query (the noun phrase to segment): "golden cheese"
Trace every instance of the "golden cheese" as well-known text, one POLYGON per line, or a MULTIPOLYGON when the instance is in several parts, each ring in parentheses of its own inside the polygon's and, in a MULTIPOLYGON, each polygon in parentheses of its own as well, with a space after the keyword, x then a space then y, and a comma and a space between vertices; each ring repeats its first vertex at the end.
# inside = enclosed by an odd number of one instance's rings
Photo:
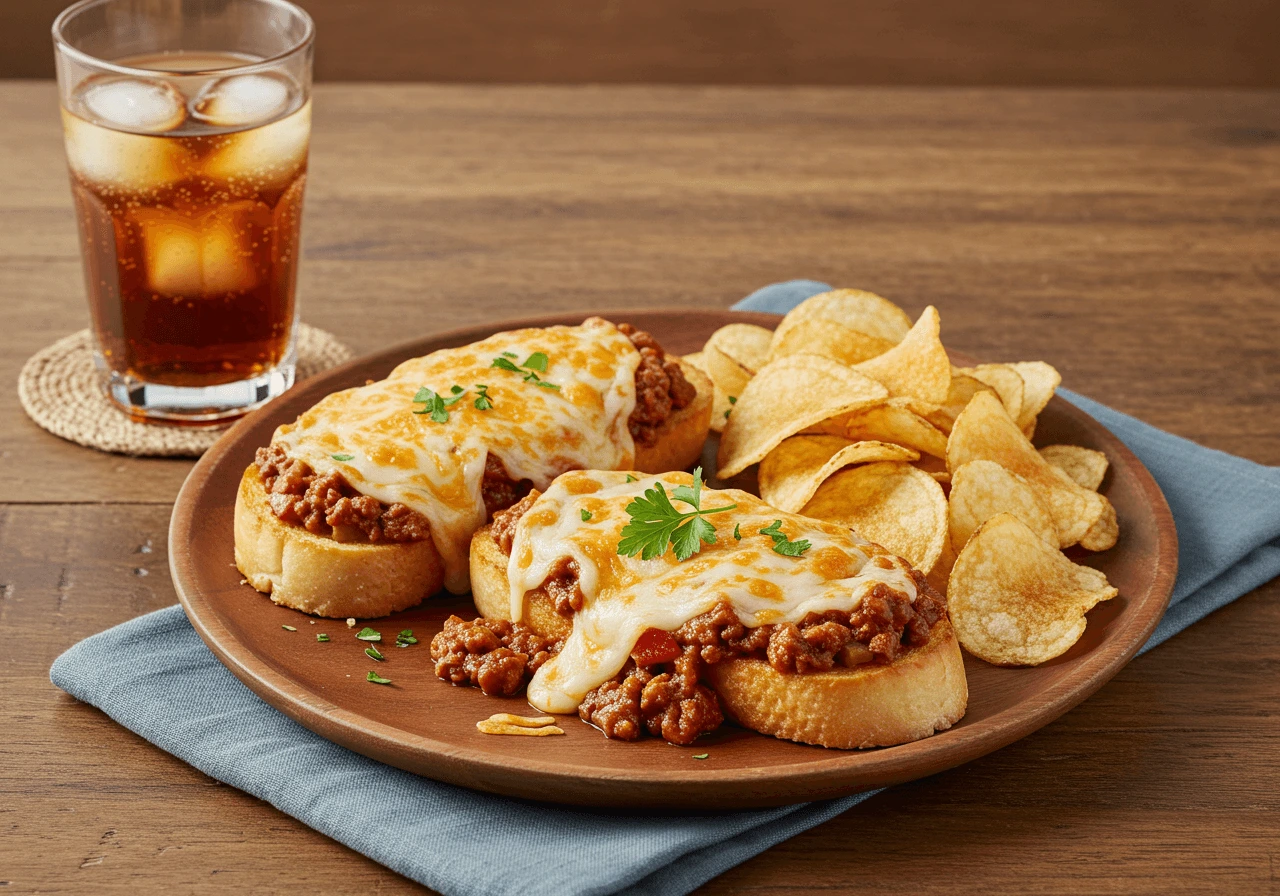
MULTIPOLYGON (((841 526, 777 510, 751 494, 738 490, 702 490, 702 509, 738 504, 736 510, 704 517, 716 528, 716 541, 686 561, 677 561, 672 551, 649 561, 616 553, 623 527, 629 522, 627 504, 660 481, 668 491, 693 482, 687 472, 641 477, 629 483, 627 473, 583 470, 563 474, 538 499, 517 525, 508 568, 512 619, 522 618, 526 593, 540 586, 566 556, 576 561, 584 604, 573 616, 573 628, 560 653, 537 671, 528 688, 529 703, 542 712, 573 713, 591 689, 613 678, 622 669, 642 632, 650 628, 672 631, 726 599, 747 627, 798 621, 811 612, 852 611, 876 584, 883 583, 915 600, 916 587, 907 564, 841 526), (812 546, 798 558, 775 553, 773 539, 759 531, 781 519, 783 532, 792 540, 807 539, 812 546), (733 538, 736 526, 742 539, 733 538)), ((678 510, 689 511, 688 505, 673 501, 678 510)))
POLYGON ((634 445, 627 423, 636 403, 635 376, 641 357, 628 338, 610 323, 593 318, 582 325, 501 332, 480 342, 405 361, 383 381, 331 394, 290 424, 279 427, 273 441, 321 474, 337 469, 356 490, 386 503, 403 503, 428 518, 433 542, 444 560, 446 588, 458 594, 469 590, 468 555, 471 534, 487 521, 480 487, 488 454, 497 456, 513 480, 529 479, 541 490, 566 469, 619 469, 634 464, 634 445), (435 422, 413 398, 423 386, 449 399, 454 385, 466 390, 448 409, 448 422, 435 422), (494 358, 506 357, 518 366, 538 351, 548 356, 547 370, 536 375, 559 389, 541 388, 523 374, 493 367, 494 358), (486 385, 491 409, 475 408, 479 385, 486 385))

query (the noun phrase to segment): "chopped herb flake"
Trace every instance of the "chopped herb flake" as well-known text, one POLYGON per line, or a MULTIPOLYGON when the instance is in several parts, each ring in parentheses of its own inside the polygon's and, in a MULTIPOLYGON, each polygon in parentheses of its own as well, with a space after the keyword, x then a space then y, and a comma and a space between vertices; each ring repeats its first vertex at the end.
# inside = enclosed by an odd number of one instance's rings
POLYGON ((463 394, 464 388, 456 384, 451 387, 451 393, 455 395, 463 394))
POLYGON ((492 409, 493 405, 492 401, 487 392, 488 386, 483 384, 477 384, 476 388, 479 394, 474 403, 474 407, 479 410, 487 410, 492 409))
POLYGON ((519 356, 515 353, 507 351, 500 353, 505 357, 514 359, 519 356))
POLYGON ((774 542, 773 551, 785 556, 799 557, 811 547, 809 540, 803 540, 791 541, 781 530, 782 521, 778 519, 766 528, 759 530, 760 534, 770 535, 774 542))
POLYGON ((626 477, 626 483, 632 483, 638 481, 638 478, 633 475, 628 473, 626 477))
POLYGON ((377 631, 367 626, 355 635, 358 640, 373 642, 381 642, 381 634, 377 631))
POLYGON ((696 760, 705 760, 709 758, 709 754, 705 753, 695 754, 691 757, 696 760))
POLYGON ((365 649, 364 653, 372 659, 381 662, 385 660, 384 655, 379 652, 376 647, 370 646, 365 649))
POLYGON ((317 642, 330 642, 330 636, 325 633, 317 633, 316 638, 317 642))
POLYGON ((298 630, 294 627, 289 625, 281 625, 282 629, 292 632, 296 632, 298 630))
MULTIPOLYGON (((499 357, 494 359, 491 365, 493 367, 517 373, 522 373, 519 367, 505 357, 499 357)), ((510 357, 517 357, 508 353, 502 353, 505 355, 510 355, 510 357)))
POLYGON ((545 373, 548 366, 549 358, 547 354, 539 351, 532 354, 529 357, 521 366, 529 370, 537 371, 541 373, 545 373))
POLYGON ((740 523, 735 525, 733 535, 735 541, 740 541, 742 537, 740 531, 740 523))
POLYGON ((384 685, 388 685, 392 683, 390 679, 384 678, 380 676, 374 671, 369 671, 365 679, 369 682, 384 685))
POLYGON ((585 509, 581 509, 580 514, 581 520, 584 522, 589 521, 592 517, 592 513, 585 509))
POLYGON ((418 639, 413 636, 412 630, 407 629, 402 631, 397 635, 396 642, 396 647, 403 648, 418 643, 418 639))
POLYGON ((421 387, 412 399, 413 403, 421 403, 425 406, 420 410, 414 410, 413 413, 419 415, 425 415, 429 414, 433 422, 440 423, 448 422, 449 417, 445 400, 429 388, 421 387))
POLYGON ((335 454, 331 456, 333 460, 341 462, 346 462, 352 460, 355 456, 351 454, 335 454))

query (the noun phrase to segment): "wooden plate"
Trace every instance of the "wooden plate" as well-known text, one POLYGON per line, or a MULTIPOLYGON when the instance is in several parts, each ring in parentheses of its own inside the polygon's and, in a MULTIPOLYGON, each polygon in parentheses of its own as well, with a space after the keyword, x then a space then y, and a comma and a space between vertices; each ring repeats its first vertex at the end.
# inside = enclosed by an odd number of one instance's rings
MULTIPOLYGON (((481 735, 474 723, 498 711, 531 712, 522 698, 496 699, 437 680, 430 661, 429 641, 450 613, 474 613, 468 598, 434 598, 413 610, 371 623, 383 634, 384 663, 374 663, 344 621, 316 619, 275 604, 243 583, 233 564, 233 509, 238 480, 257 447, 268 444, 274 431, 330 392, 382 377, 403 359, 481 339, 500 329, 580 322, 586 314, 564 314, 466 329, 423 339, 356 361, 314 378, 236 424, 194 467, 177 500, 170 528, 171 571, 180 599, 193 625, 220 661, 265 701, 320 735, 370 757, 435 779, 511 796, 583 805, 700 810, 778 805, 842 795, 926 776, 982 756, 1032 732, 1085 699, 1116 673, 1143 645, 1166 609, 1176 572, 1175 525, 1160 490, 1144 467, 1115 437, 1077 408, 1056 397, 1039 417, 1037 443, 1066 442, 1103 450, 1112 462, 1103 490, 1116 506, 1122 535, 1116 548, 1084 560, 1104 571, 1121 595, 1089 612, 1086 634, 1067 654, 1034 669, 1002 669, 965 657, 971 696, 966 716, 954 728, 913 744, 865 751, 838 751, 787 742, 729 726, 684 748, 653 739, 630 743, 608 741, 596 730, 571 717, 562 721, 564 737, 524 738, 481 735), (412 628, 420 643, 404 649, 393 647, 396 632, 412 628), (367 671, 375 670, 394 683, 383 687, 366 681, 367 671), (316 642, 321 631, 333 640, 316 642)), ((648 329, 671 352, 696 351, 715 329, 734 320, 775 326, 774 315, 710 311, 622 312, 606 316, 648 329)))

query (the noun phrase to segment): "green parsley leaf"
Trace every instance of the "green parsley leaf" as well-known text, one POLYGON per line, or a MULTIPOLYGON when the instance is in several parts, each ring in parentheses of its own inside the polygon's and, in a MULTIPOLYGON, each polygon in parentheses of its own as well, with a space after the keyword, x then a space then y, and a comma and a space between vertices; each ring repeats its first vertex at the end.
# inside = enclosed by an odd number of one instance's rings
MULTIPOLYGON (((738 400, 736 396, 728 396, 728 401, 731 406, 736 405, 737 400, 738 400)), ((727 421, 733 409, 732 406, 724 411, 724 417, 727 421)))
POLYGON ((534 384, 539 387, 559 391, 562 387, 558 384, 551 383, 546 381, 538 380, 534 384))
POLYGON ((740 531, 740 523, 735 525, 733 535, 735 541, 740 541, 742 537, 740 531))
POLYGON ((375 647, 370 646, 365 649, 364 653, 372 659, 381 662, 386 660, 382 653, 378 651, 375 647))
POLYGON ((709 509, 700 508, 702 475, 700 466, 694 471, 694 487, 680 486, 673 489, 673 497, 694 507, 693 511, 681 512, 675 508, 660 481, 644 492, 642 497, 633 499, 625 509, 631 519, 623 529, 618 547, 618 555, 633 557, 638 555, 645 561, 662 556, 670 543, 678 560, 682 561, 699 552, 702 544, 715 544, 715 529, 703 516, 735 509, 736 504, 709 509))
POLYGON ((413 398, 413 403, 421 403, 425 406, 420 410, 413 411, 414 414, 423 415, 429 414, 432 420, 437 423, 448 423, 449 416, 446 407, 446 400, 427 387, 421 387, 413 398))
POLYGON ((632 483, 638 481, 638 478, 633 475, 628 473, 626 477, 626 483, 632 483))
POLYGON ((366 626, 354 636, 359 640, 373 642, 381 642, 381 635, 378 631, 366 626))
POLYGON ((355 456, 351 454, 335 454, 331 456, 333 460, 341 462, 346 462, 352 460, 355 456))
POLYGON ((778 519, 766 528, 759 530, 760 534, 769 535, 774 541, 773 551, 785 556, 799 557, 811 547, 809 540, 803 540, 791 541, 781 530, 782 521, 778 519))
POLYGON ((501 357, 493 359, 491 366, 512 372, 522 374, 524 381, 540 387, 560 391, 559 385, 543 381, 539 376, 539 372, 546 372, 549 362, 549 357, 543 352, 534 352, 522 365, 518 366, 509 359, 518 357, 513 352, 503 352, 501 357))
POLYGON ((400 648, 404 648, 414 644, 418 643, 418 639, 413 636, 412 630, 407 629, 400 632, 396 639, 396 647, 400 648))
POLYGON ((479 410, 487 410, 492 409, 493 405, 487 391, 489 386, 482 384, 477 384, 476 388, 479 394, 474 403, 474 407, 479 410))
POLYGON ((592 513, 585 509, 580 510, 580 517, 583 522, 589 521, 592 517, 592 513))
POLYGON ((505 357, 513 359, 519 357, 516 353, 505 351, 501 353, 505 357))
POLYGON ((457 395, 464 393, 464 388, 456 384, 451 387, 450 391, 452 394, 457 395))
POLYGON ((380 676, 375 672, 369 671, 365 679, 369 682, 384 685, 388 685, 392 683, 390 679, 384 678, 380 676))
POLYGON ((529 357, 521 366, 529 370, 534 370, 544 374, 548 366, 549 358, 547 354, 541 351, 532 353, 529 357))
MULTIPOLYGON (((517 373, 521 373, 520 368, 506 357, 498 357, 493 359, 491 366, 497 368, 517 373)), ((505 352, 502 354, 513 358, 518 356, 505 352)))
POLYGON ((452 390, 457 390, 451 398, 441 400, 444 407, 450 407, 465 397, 466 391, 455 385, 452 390))
POLYGON ((330 636, 325 633, 317 633, 316 638, 317 642, 330 642, 330 636))
POLYGON ((289 625, 281 625, 282 629, 292 632, 296 632, 298 630, 294 627, 289 625))
POLYGON ((705 753, 695 754, 691 757, 696 760, 705 760, 709 758, 709 754, 705 753))

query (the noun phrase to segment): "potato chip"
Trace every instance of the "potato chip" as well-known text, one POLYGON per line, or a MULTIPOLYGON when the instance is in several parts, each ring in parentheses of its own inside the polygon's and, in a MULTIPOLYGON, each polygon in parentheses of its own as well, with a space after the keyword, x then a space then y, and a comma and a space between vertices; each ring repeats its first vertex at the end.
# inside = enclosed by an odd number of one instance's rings
POLYGON ((564 731, 557 726, 552 725, 537 727, 528 727, 498 722, 486 718, 476 723, 477 729, 484 734, 493 735, 526 736, 543 736, 564 735, 564 731))
POLYGON ((910 317, 895 304, 873 293, 855 289, 837 289, 811 297, 798 305, 787 314, 777 328, 777 332, 783 334, 792 326, 803 320, 830 320, 861 333, 896 344, 904 338, 913 325, 910 317))
POLYGON ((853 412, 821 422, 807 431, 845 436, 852 441, 881 441, 904 446, 925 454, 940 458, 946 458, 947 437, 929 422, 907 408, 887 404, 853 412))
POLYGON ((1007 364, 984 364, 974 368, 962 368, 961 372, 978 380, 988 386, 997 394, 1008 413, 1015 421, 1019 419, 1025 398, 1025 384, 1017 371, 1007 364))
POLYGON ((888 395, 882 385, 844 365, 817 355, 799 354, 782 358, 766 365, 746 386, 735 405, 721 439, 718 454, 718 477, 722 479, 735 475, 760 460, 786 438, 821 422, 848 412, 882 402, 888 395))
POLYGON ((941 595, 946 596, 949 577, 957 558, 949 537, 944 540, 943 548, 933 568, 926 576, 927 583, 941 595))
POLYGON ((1117 543, 1119 535, 1118 519, 1114 505, 1108 502, 1102 515, 1080 539, 1080 546, 1093 551, 1100 551, 1109 549, 1117 543))
POLYGON ((772 332, 765 328, 747 324, 729 324, 712 334, 703 349, 703 364, 709 377, 727 396, 740 396, 747 383, 765 363, 769 345, 772 339, 772 332))
POLYGON ((789 512, 798 512, 809 500, 823 481, 842 468, 856 464, 883 461, 912 461, 919 458, 919 454, 911 449, 878 441, 853 442, 842 437, 827 435, 798 435, 784 440, 761 461, 758 476, 760 497, 773 506, 789 512))
POLYGON ((895 346, 881 355, 856 365, 855 369, 882 383, 888 390, 890 395, 907 397, 938 406, 947 400, 951 377, 951 364, 940 340, 940 319, 935 306, 928 306, 906 336, 895 346))
POLYGON ((1002 512, 1012 513, 1055 549, 1058 545, 1058 535, 1050 512, 1032 488, 1020 477, 996 463, 986 460, 975 460, 954 470, 949 500, 950 539, 954 549, 960 552, 974 531, 988 519, 1002 512))
POLYGON ((922 415, 931 423, 944 433, 950 432, 955 420, 967 405, 972 396, 980 391, 992 391, 991 387, 969 375, 960 372, 957 368, 953 369, 947 396, 944 402, 935 409, 922 415))
MULTIPOLYGON (((729 400, 729 395, 713 381, 713 406, 710 424, 711 429, 717 433, 722 432, 726 424, 732 404, 729 400)), ((704 352, 697 352, 682 356, 681 360, 699 370, 710 378, 710 374, 707 368, 704 352)))
POLYGON ((1066 547, 1077 543, 1106 513, 1109 503, 1105 497, 1082 488, 1044 460, 1022 433, 998 399, 990 393, 981 392, 976 394, 956 421, 947 444, 947 463, 952 473, 965 464, 975 460, 991 460, 1020 476, 1038 495, 1050 512, 1058 533, 1058 547, 1066 547))
POLYGON ((1061 381, 1061 377, 1057 370, 1045 362, 1036 361, 1032 362, 1017 362, 1008 365, 1023 379, 1024 391, 1022 406, 1016 420, 1019 426, 1029 438, 1032 436, 1037 418, 1054 394, 1061 381))
POLYGON ((1060 655, 1076 643, 1086 628, 1085 613, 1098 603, 1119 594, 1100 571, 1073 563, 1011 513, 1001 513, 987 521, 973 534, 957 558, 948 583, 947 601, 951 621, 961 644, 969 653, 996 665, 1037 665, 1060 655))
POLYGON ((1102 452, 1074 445, 1049 445, 1038 449, 1041 456, 1049 463, 1063 472, 1077 484, 1086 489, 1097 491, 1103 480, 1109 465, 1106 455, 1102 452))
POLYGON ((912 461, 912 465, 930 475, 937 481, 941 483, 950 483, 951 479, 950 471, 946 468, 945 460, 927 454, 912 461))
POLYGON ((853 365, 877 356, 893 348, 894 343, 881 338, 864 334, 829 319, 813 318, 800 320, 784 328, 780 326, 774 337, 769 354, 770 360, 798 353, 812 353, 828 357, 846 364, 853 365))
POLYGON ((941 556, 947 536, 947 502, 940 485, 930 476, 907 463, 897 462, 878 462, 839 471, 824 482, 800 512, 804 515, 848 526, 861 536, 904 558, 919 571, 927 575, 941 556))

